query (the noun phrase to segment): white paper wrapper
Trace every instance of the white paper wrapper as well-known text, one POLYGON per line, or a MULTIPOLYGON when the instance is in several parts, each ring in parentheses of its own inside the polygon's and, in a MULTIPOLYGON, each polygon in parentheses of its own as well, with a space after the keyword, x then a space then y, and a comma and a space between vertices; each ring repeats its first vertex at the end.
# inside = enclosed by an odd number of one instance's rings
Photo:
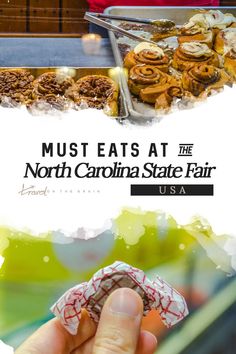
POLYGON ((125 263, 117 261, 113 264, 105 268, 101 269, 94 275, 90 281, 78 285, 70 289, 52 306, 51 310, 55 316, 59 318, 64 327, 72 334, 76 334, 78 329, 81 317, 81 312, 82 308, 86 309, 93 320, 98 322, 102 308, 107 298, 112 292, 118 288, 128 287, 134 290, 140 295, 143 300, 144 306, 144 316, 153 309, 158 310, 162 320, 167 327, 170 327, 182 320, 188 313, 187 305, 184 298, 166 282, 157 276, 154 281, 149 280, 144 273, 144 272, 125 263))

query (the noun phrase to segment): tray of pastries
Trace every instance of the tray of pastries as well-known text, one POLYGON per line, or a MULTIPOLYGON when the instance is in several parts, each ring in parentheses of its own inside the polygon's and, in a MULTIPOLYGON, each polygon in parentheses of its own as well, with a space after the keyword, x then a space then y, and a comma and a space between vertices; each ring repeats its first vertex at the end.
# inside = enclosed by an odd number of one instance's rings
POLYGON ((141 43, 120 34, 109 33, 117 65, 123 67, 122 83, 130 115, 134 118, 141 119, 152 119, 177 109, 193 107, 195 103, 201 100, 207 100, 210 95, 223 91, 225 84, 235 89, 236 77, 236 8, 207 9, 143 7, 113 7, 106 11, 109 15, 127 16, 140 18, 161 19, 166 19, 173 22, 173 26, 169 27, 138 23, 121 21, 113 21, 116 25, 144 39, 141 43))
POLYGON ((93 108, 104 111, 108 116, 120 119, 127 118, 128 114, 123 91, 120 84, 120 77, 115 68, 66 68, 0 68, 0 105, 4 107, 18 107, 25 106, 31 114, 40 114, 54 112, 67 112, 72 109, 79 110, 89 108, 93 108))

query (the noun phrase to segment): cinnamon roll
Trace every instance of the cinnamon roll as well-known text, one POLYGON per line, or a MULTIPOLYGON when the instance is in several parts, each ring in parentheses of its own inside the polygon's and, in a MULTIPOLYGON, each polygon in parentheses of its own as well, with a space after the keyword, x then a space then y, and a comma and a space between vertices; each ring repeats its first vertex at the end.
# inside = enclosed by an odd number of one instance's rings
POLYGON ((69 104, 68 100, 65 96, 67 90, 74 84, 74 80, 69 76, 62 73, 50 72, 46 72, 38 77, 34 82, 34 88, 32 94, 33 100, 34 100, 33 104, 36 105, 42 101, 48 104, 54 108, 60 110, 64 110, 68 108, 69 104))
POLYGON ((160 71, 157 67, 149 65, 139 64, 131 68, 129 75, 128 84, 131 92, 135 95, 139 96, 141 90, 149 86, 158 83, 166 84, 166 77, 170 76, 160 71))
POLYGON ((168 72, 169 68, 170 60, 169 58, 160 47, 147 43, 140 43, 135 49, 129 52, 126 56, 124 60, 124 66, 129 69, 138 64, 141 64, 152 65, 156 67, 160 70, 164 72, 168 72))
POLYGON ((34 76, 32 75, 30 71, 23 69, 4 69, 0 71, 0 103, 9 106, 14 105, 19 103, 26 104, 31 100, 32 91, 33 87, 34 76))
POLYGON ((141 98, 143 102, 152 103, 156 104, 155 105, 155 109, 160 110, 165 110, 169 109, 172 103, 175 98, 181 98, 183 95, 183 91, 179 82, 171 79, 172 78, 168 78, 166 84, 164 85, 158 84, 152 85, 140 91, 140 98, 141 98))
POLYGON ((182 93, 180 81, 174 77, 162 72, 158 68, 148 65, 136 65, 131 69, 130 73, 129 82, 128 80, 130 90, 133 94, 139 96, 143 102, 154 104, 156 108, 160 109, 161 108, 165 109, 169 107, 174 97, 180 97, 181 93, 182 93))
POLYGON ((207 44, 196 42, 191 42, 187 43, 182 43, 176 50, 174 54, 172 66, 176 69, 182 71, 187 70, 200 63, 204 64, 213 65, 217 67, 220 65, 220 60, 217 54, 206 45, 207 44))
POLYGON ((114 116, 118 116, 118 96, 119 92, 117 84, 113 80, 106 76, 100 75, 88 75, 80 79, 68 90, 66 95, 75 102, 76 105, 80 107, 102 109, 107 115, 114 116))
POLYGON ((219 32, 216 37, 214 45, 214 48, 216 52, 222 55, 224 55, 234 47, 236 47, 236 28, 232 27, 231 27, 229 28, 228 28, 219 32))
POLYGON ((213 44, 213 32, 212 30, 205 27, 200 24, 191 24, 191 26, 187 25, 184 26, 181 30, 180 36, 178 38, 179 45, 180 44, 187 42, 197 42, 206 44, 209 48, 212 48, 213 44))
POLYGON ((225 56, 225 60, 224 65, 225 69, 236 83, 236 46, 230 50, 225 56))
POLYGON ((230 26, 234 23, 236 23, 236 18, 232 14, 228 13, 225 14, 218 10, 211 10, 207 11, 203 11, 191 17, 187 24, 184 26, 190 28, 199 25, 202 27, 209 29, 215 29, 219 30, 224 29, 230 26))
POLYGON ((191 93, 195 96, 199 96, 204 93, 209 93, 213 90, 218 90, 222 88, 226 84, 231 82, 230 78, 224 70, 215 67, 211 65, 199 64, 191 68, 187 71, 183 73, 182 81, 183 85, 183 89, 191 93))

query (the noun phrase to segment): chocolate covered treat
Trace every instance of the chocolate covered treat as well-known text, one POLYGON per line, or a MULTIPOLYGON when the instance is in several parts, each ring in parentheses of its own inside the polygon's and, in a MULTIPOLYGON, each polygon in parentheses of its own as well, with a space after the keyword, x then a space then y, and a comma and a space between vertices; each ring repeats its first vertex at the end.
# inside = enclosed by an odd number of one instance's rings
POLYGON ((52 306, 51 310, 60 320, 63 326, 72 334, 76 334, 80 323, 82 307, 86 309, 90 317, 96 322, 98 321, 104 304, 107 298, 112 292, 118 288, 128 287, 137 292, 143 300, 144 308, 144 315, 146 315, 153 309, 158 310, 162 320, 167 327, 170 327, 182 320, 188 313, 186 302, 182 295, 181 295, 167 283, 158 276, 152 281, 148 279, 144 272, 125 263, 121 262, 117 262, 105 268, 98 271, 89 282, 80 284, 69 290, 52 306))

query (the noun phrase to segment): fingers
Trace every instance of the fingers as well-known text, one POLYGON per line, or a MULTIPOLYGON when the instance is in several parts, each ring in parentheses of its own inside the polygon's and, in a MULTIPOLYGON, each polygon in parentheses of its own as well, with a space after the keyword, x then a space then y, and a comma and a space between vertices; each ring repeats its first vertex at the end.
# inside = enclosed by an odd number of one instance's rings
POLYGON ((86 311, 83 311, 79 328, 78 332, 76 336, 71 335, 67 331, 56 318, 50 321, 43 326, 37 331, 25 342, 18 349, 14 354, 41 354, 45 353, 50 354, 69 353, 89 339, 90 337, 94 336, 96 331, 96 327, 95 323, 91 320, 86 311))
POLYGON ((93 349, 95 338, 94 336, 93 338, 91 338, 84 343, 78 348, 71 353, 72 354, 91 354, 93 349))
POLYGON ((115 291, 109 296, 103 308, 95 339, 92 354, 135 354, 137 347, 143 313, 143 303, 140 296, 132 290, 127 288, 123 288, 115 291))
POLYGON ((157 347, 157 340, 155 336, 151 333, 147 331, 141 331, 139 338, 137 352, 136 354, 153 354, 155 351, 157 347))
MULTIPOLYGON (((149 332, 147 331, 141 331, 138 341, 138 347, 136 353, 137 354, 152 354, 155 352, 157 345, 157 341, 155 336, 149 332)), ((95 339, 94 337, 88 340, 82 345, 74 351, 73 350, 72 354, 88 354, 92 353, 93 348, 95 339)))

